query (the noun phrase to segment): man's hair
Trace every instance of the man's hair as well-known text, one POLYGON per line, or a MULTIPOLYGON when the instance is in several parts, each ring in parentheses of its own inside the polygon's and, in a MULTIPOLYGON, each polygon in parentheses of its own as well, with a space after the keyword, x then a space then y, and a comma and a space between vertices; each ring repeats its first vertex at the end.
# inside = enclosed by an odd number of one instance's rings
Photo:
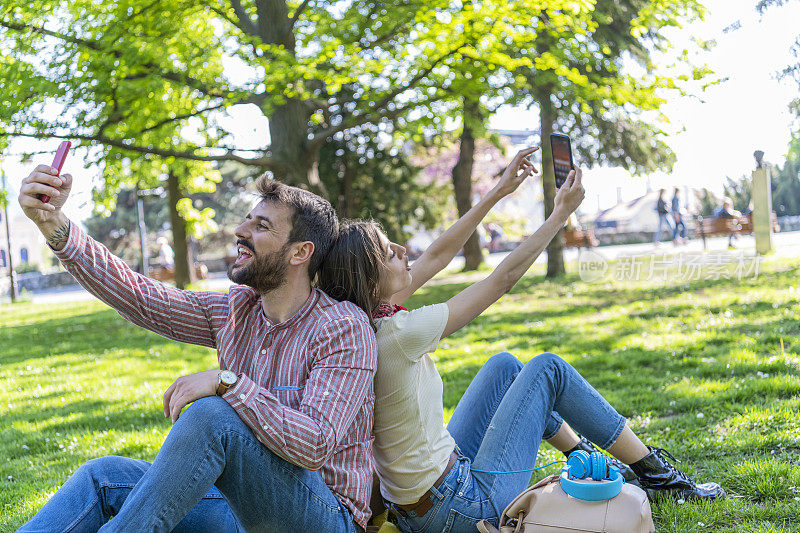
POLYGON ((308 241, 314 243, 314 250, 308 264, 309 277, 313 280, 322 262, 338 236, 339 228, 338 218, 331 204, 326 200, 308 191, 295 187, 261 176, 257 182, 257 191, 263 201, 274 202, 289 208, 292 212, 290 221, 292 226, 288 239, 288 243, 308 241))
POLYGON ((354 221, 343 223, 337 240, 330 251, 319 272, 317 279, 317 286, 333 298, 340 301, 349 301, 357 305, 366 313, 374 327, 372 315, 379 302, 381 275, 386 266, 384 249, 379 235, 380 227, 375 221, 354 221))

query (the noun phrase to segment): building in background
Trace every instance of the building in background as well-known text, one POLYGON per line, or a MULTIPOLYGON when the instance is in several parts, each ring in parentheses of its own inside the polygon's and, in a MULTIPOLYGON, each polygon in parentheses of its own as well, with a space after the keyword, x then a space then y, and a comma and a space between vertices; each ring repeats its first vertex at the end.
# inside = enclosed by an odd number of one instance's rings
MULTIPOLYGON (((11 256, 15 270, 25 269, 22 265, 33 266, 40 270, 44 269, 45 261, 43 250, 46 245, 44 238, 34 223, 22 214, 15 215, 10 213, 9 227, 12 247, 11 256)), ((0 273, 6 276, 8 275, 9 259, 8 243, 6 233, 6 227, 4 213, 0 210, 0 273)))

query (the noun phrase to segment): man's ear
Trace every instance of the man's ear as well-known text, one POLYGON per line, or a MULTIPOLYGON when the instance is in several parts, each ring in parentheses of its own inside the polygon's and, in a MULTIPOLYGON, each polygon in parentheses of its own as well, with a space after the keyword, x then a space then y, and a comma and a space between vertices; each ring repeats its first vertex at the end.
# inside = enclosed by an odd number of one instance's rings
POLYGON ((314 244, 310 240, 293 244, 290 250, 289 260, 289 264, 293 266, 298 266, 308 262, 312 256, 314 251, 314 244))

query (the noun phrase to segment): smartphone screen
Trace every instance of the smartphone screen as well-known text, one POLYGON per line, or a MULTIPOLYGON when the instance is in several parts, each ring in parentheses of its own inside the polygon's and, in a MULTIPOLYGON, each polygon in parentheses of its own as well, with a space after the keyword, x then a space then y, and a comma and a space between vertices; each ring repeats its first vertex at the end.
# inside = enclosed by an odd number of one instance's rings
POLYGON ((570 137, 563 134, 555 133, 550 135, 551 146, 551 150, 554 168, 556 188, 560 188, 565 182, 569 173, 574 167, 571 149, 570 137))

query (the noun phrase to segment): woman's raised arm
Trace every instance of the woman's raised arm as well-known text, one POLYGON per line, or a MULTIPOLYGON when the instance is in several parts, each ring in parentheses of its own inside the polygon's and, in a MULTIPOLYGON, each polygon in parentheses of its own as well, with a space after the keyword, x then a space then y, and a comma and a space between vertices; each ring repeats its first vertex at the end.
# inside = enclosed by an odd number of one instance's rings
POLYGON ((487 278, 468 287, 447 301, 449 316, 442 338, 446 337, 468 324, 513 287, 531 266, 547 245, 564 225, 568 217, 581 203, 585 194, 581 181, 582 174, 579 168, 570 172, 566 182, 557 193, 553 212, 540 228, 507 256, 487 278))
POLYGON ((526 157, 539 149, 537 146, 520 150, 505 170, 501 178, 492 190, 430 245, 425 251, 411 266, 412 282, 410 286, 392 296, 391 303, 397 305, 401 304, 425 283, 449 264, 490 209, 501 199, 516 190, 521 183, 530 175, 537 171, 526 157))

